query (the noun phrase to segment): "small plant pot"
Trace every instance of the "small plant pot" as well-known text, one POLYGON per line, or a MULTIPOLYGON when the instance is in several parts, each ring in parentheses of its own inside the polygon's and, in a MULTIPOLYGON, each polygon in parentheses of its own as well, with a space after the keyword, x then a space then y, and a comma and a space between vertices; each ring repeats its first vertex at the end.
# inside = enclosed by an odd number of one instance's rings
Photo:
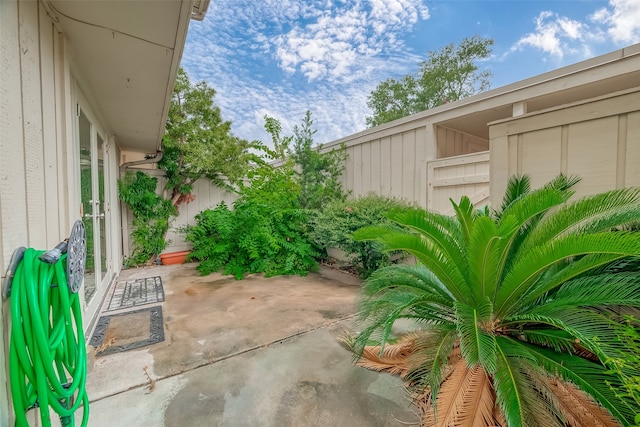
POLYGON ((184 263, 186 257, 191 251, 180 251, 178 252, 173 252, 162 254, 161 253, 160 258, 162 265, 167 265, 180 264, 184 263))

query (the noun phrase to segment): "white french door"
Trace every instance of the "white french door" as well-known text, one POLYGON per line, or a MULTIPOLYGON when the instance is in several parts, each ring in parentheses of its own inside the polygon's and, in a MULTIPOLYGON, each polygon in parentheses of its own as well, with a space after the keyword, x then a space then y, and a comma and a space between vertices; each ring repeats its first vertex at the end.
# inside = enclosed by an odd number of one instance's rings
POLYGON ((90 320, 96 312, 113 274, 110 247, 110 218, 108 194, 108 169, 104 163, 108 162, 107 147, 105 140, 88 111, 82 104, 78 104, 78 129, 80 176, 81 215, 86 231, 87 248, 83 295, 85 303, 85 314, 90 320))

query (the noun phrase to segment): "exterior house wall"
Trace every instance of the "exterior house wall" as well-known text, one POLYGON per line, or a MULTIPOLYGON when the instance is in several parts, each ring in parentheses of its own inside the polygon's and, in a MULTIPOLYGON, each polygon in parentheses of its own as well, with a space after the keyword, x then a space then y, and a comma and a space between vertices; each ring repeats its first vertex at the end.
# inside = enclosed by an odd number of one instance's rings
POLYGON ((472 153, 485 151, 489 151, 489 140, 481 137, 443 126, 436 126, 437 142, 437 148, 438 158, 442 158, 462 155, 472 153))
POLYGON ((396 132, 390 132, 386 135, 379 135, 373 134, 370 139, 351 144, 347 141, 347 159, 343 176, 343 186, 345 190, 350 191, 352 198, 372 193, 413 201, 425 202, 425 193, 426 183, 420 178, 425 176, 427 153, 429 145, 425 126, 417 126, 409 129, 395 128, 396 132))
POLYGON ((488 205, 490 192, 490 154, 488 150, 480 152, 445 158, 427 162, 428 175, 427 208, 432 211, 453 215, 454 211, 450 200, 459 201, 462 196, 468 196, 476 208, 488 205))
MULTIPOLYGON (((490 184, 492 200, 503 193, 508 176, 518 170, 513 159, 515 148, 506 153, 507 145, 513 148, 515 136, 509 133, 509 142, 497 133, 502 121, 516 124, 543 113, 562 121, 563 112, 551 113, 577 103, 587 103, 604 96, 636 87, 640 77, 640 43, 613 52, 461 100, 442 105, 326 144, 322 149, 326 151, 344 144, 349 155, 343 177, 343 187, 355 197, 371 192, 405 199, 436 210, 444 209, 444 193, 431 197, 433 184, 428 175, 431 166, 440 173, 431 176, 441 184, 446 171, 449 182, 445 186, 453 197, 461 191, 472 191, 480 207, 487 202, 485 194, 490 184), (481 171, 473 153, 491 151, 490 182, 485 182, 486 171, 481 171), (455 168, 434 161, 469 155, 468 159, 457 158, 455 168), (457 180, 461 186, 449 184, 457 180), (499 183, 493 186, 494 177, 499 183)), ((581 132, 608 138, 614 135, 622 135, 623 128, 628 127, 626 139, 630 148, 634 137, 634 114, 620 119, 619 130, 613 122, 593 124, 593 129, 580 125, 568 126, 565 130, 551 130, 547 124, 530 121, 533 126, 540 126, 540 133, 531 132, 523 133, 521 145, 526 144, 526 150, 519 153, 524 160, 524 172, 532 172, 537 161, 534 183, 542 182, 552 171, 563 171, 558 159, 578 158, 573 153, 589 152, 591 146, 610 155, 609 148, 595 147, 593 143, 579 145, 574 142, 565 157, 556 155, 553 160, 533 153, 543 153, 536 144, 554 145, 556 151, 559 147, 546 138, 565 138, 569 129, 574 137, 581 132)), ((624 176, 626 185, 632 185, 635 176, 631 166, 635 165, 634 154, 630 152, 624 173, 618 168, 616 183, 624 176)), ((578 173, 590 168, 583 161, 567 160, 565 169, 578 173)), ((619 108, 617 100, 612 100, 613 108, 619 108)), ((601 183, 597 176, 590 181, 601 183)), ((578 113, 589 115, 589 110, 578 113)), ((621 145, 613 148, 622 150, 621 145)), ((582 186, 590 185, 583 181, 582 186)))
POLYGON ((629 186, 640 186, 640 87, 519 117, 490 124, 491 162, 491 200, 494 204, 500 202, 509 177, 516 174, 528 174, 533 188, 539 187, 560 173, 579 176, 582 180, 576 187, 577 197, 629 186))
MULTIPOLYGON (((120 270, 122 255, 120 215, 116 184, 121 145, 130 149, 153 150, 159 146, 173 83, 177 72, 191 16, 202 20, 209 1, 179 0, 142 5, 137 2, 95 2, 89 6, 75 2, 22 0, 2 0, 0 7, 0 271, 4 274, 14 250, 22 246, 43 249, 52 247, 68 236, 74 222, 81 218, 96 229, 95 260, 106 258, 105 270, 86 271, 85 286, 90 275, 101 276, 92 300, 85 301, 84 288, 79 291, 83 305, 85 334, 90 332, 93 318, 109 283, 120 270)), ((0 427, 8 426, 13 416, 7 379, 8 332, 10 327, 9 300, 2 299, 0 306, 0 427)))
POLYGON ((429 116, 424 118, 408 122, 398 121, 389 124, 381 130, 372 129, 332 143, 323 148, 323 152, 333 149, 344 143, 348 155, 342 179, 343 188, 351 193, 351 197, 357 197, 372 193, 404 200, 415 203, 420 206, 442 212, 448 211, 450 207, 448 194, 467 194, 470 190, 475 196, 478 205, 485 203, 488 198, 488 153, 479 161, 475 153, 486 153, 490 147, 488 139, 436 124, 443 116, 429 116), (442 184, 437 192, 433 192, 432 179, 440 180, 435 185, 442 184), (482 177, 464 181, 466 175, 482 175, 482 177), (455 159, 446 164, 438 161, 454 157, 455 159), (444 178, 450 178, 449 182, 443 183, 444 178), (454 165, 458 165, 457 169, 453 173, 454 165), (445 187, 447 194, 442 193, 445 187), (460 180, 450 180, 455 177, 460 180))
MULTIPOLYGON (((15 249, 22 246, 43 249, 51 248, 68 236, 75 221, 81 218, 80 199, 80 154, 77 132, 76 102, 80 96, 77 88, 82 86, 81 74, 74 74, 73 60, 63 33, 49 16, 41 2, 22 0, 0 2, 0 176, 0 270, 3 276, 15 249)), ((12 420, 8 379, 9 330, 10 326, 10 299, 0 300, 0 426, 8 426, 12 420)), ((106 144, 115 149, 107 150, 105 156, 105 193, 116 194, 115 181, 117 160, 114 137, 102 127, 100 131, 106 144)), ((117 205, 106 207, 112 225, 106 228, 114 243, 119 239, 119 209, 117 205)), ((96 105, 90 94, 85 93, 83 106, 89 111, 96 105)), ((109 248, 114 259, 119 259, 119 245, 113 244, 109 248)), ((94 124, 100 127, 100 116, 94 116, 94 124)), ((85 329, 89 326, 90 316, 85 316, 85 329)), ((112 265, 115 272, 119 271, 119 265, 112 265)))
MULTIPOLYGON (((14 250, 21 246, 43 249, 54 245, 67 236, 73 222, 70 212, 75 196, 66 189, 74 190, 70 175, 71 164, 68 155, 71 149, 72 134, 67 113, 70 109, 70 80, 65 55, 63 38, 38 2, 2 2, 0 17, 0 66, 1 71, 0 158, 0 269, 3 275, 14 250)), ((0 353, 0 425, 9 425, 9 397, 7 380, 8 364, 9 300, 3 300, 0 310, 1 323, 0 340, 3 344, 0 353)))

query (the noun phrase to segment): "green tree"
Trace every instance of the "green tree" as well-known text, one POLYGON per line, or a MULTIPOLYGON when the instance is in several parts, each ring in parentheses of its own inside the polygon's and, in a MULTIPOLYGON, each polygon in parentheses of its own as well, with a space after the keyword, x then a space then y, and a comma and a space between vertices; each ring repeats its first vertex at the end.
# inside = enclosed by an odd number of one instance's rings
POLYGON ((256 143, 247 141, 234 136, 231 132, 231 122, 222 120, 220 109, 214 102, 215 90, 204 81, 193 84, 184 70, 180 68, 172 96, 165 133, 162 143, 164 154, 159 164, 160 168, 165 170, 167 181, 165 189, 174 206, 190 200, 193 185, 198 179, 206 177, 219 186, 226 187, 243 179, 255 156, 250 149, 255 147, 256 143))
POLYGON ((511 179, 501 209, 476 211, 467 196, 454 206, 455 218, 420 210, 393 213, 389 218, 412 231, 393 230, 377 227, 360 230, 356 237, 381 241, 388 250, 405 249, 420 261, 417 266, 395 265, 376 271, 364 286, 364 300, 361 307, 362 332, 348 344, 365 366, 402 373, 409 384, 423 392, 421 402, 426 425, 579 426, 633 424, 638 404, 623 392, 623 379, 640 376, 640 362, 629 357, 624 343, 630 327, 638 331, 637 318, 626 316, 640 310, 640 272, 617 269, 614 265, 640 253, 640 235, 618 227, 640 218, 640 189, 621 189, 570 201, 573 182, 562 176, 542 188, 530 191, 527 178, 511 179), (401 318, 416 320, 421 327, 394 344, 387 344, 394 323, 401 318), (373 339, 379 347, 368 346, 373 339))
POLYGON ((313 124, 311 117, 311 112, 307 110, 301 126, 294 126, 294 135, 292 139, 293 144, 291 157, 297 166, 296 175, 300 188, 300 203, 302 208, 309 209, 319 209, 334 200, 346 200, 346 194, 343 190, 340 179, 344 169, 347 155, 345 146, 326 152, 322 152, 322 145, 314 146, 313 136, 318 131, 312 128, 313 124))
POLYGON ((258 142, 251 142, 235 137, 231 132, 231 122, 222 120, 220 109, 214 102, 215 90, 203 82, 192 84, 185 70, 179 69, 171 100, 162 145, 164 155, 157 166, 165 171, 166 184, 160 195, 156 194, 157 179, 143 173, 129 174, 118 182, 120 199, 128 205, 134 216, 131 233, 133 245, 132 255, 127 261, 127 265, 135 265, 154 260, 167 246, 166 237, 172 218, 178 215, 179 204, 191 202, 193 185, 198 179, 207 178, 217 185, 234 190, 257 158, 250 149, 257 146, 258 142))
POLYGON ((379 84, 369 95, 367 104, 374 114, 366 118, 367 126, 375 126, 419 112, 436 107, 444 103, 461 99, 489 89, 491 73, 487 70, 479 71, 476 62, 490 57, 493 40, 476 36, 463 39, 458 46, 450 44, 437 51, 429 51, 427 60, 420 63, 420 71, 414 75, 408 75, 398 80, 390 78, 379 84))

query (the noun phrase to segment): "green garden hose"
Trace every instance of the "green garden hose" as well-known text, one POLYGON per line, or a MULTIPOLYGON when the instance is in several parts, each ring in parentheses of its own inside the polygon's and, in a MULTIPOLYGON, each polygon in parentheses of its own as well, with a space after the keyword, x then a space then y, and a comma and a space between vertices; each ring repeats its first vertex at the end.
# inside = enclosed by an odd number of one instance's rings
POLYGON ((82 427, 86 426, 89 416, 89 402, 86 391, 86 352, 79 295, 69 290, 64 267, 67 255, 63 254, 55 264, 51 265, 37 259, 45 252, 27 248, 16 270, 11 292, 11 312, 12 322, 10 344, 10 386, 17 427, 28 427, 26 413, 30 408, 39 407, 42 427, 51 426, 50 408, 57 413, 63 426, 75 426, 74 412, 83 405, 82 427))

